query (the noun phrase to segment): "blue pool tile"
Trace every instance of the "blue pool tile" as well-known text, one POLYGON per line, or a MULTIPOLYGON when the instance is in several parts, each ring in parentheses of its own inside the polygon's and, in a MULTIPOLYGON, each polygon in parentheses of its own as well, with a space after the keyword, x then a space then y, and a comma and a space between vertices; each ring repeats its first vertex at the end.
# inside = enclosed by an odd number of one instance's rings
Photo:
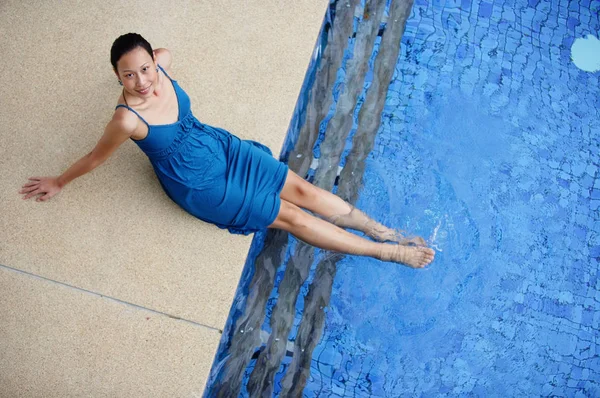
POLYGON ((580 5, 578 1, 569 1, 568 3, 568 7, 569 11, 571 11, 575 13, 579 13, 579 9, 580 5))
POLYGON ((585 228, 581 226, 576 226, 574 229, 574 235, 577 239, 584 240, 586 239, 588 230, 585 228))
POLYGON ((562 46, 564 49, 568 49, 570 53, 570 49, 574 41, 574 38, 571 36, 564 36, 562 42, 562 46))
POLYGON ((578 19, 573 17, 569 17, 567 20, 567 27, 570 31, 571 30, 575 29, 575 27, 580 25, 580 23, 578 19))

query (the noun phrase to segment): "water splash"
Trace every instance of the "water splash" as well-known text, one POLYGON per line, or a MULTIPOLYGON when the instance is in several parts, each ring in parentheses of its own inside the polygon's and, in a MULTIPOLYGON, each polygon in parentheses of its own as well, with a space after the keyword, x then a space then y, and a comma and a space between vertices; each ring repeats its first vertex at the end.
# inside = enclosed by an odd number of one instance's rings
MULTIPOLYGON (((438 241, 438 232, 441 239, 445 239, 447 237, 447 233, 442 227, 442 231, 440 233, 440 229, 444 220, 440 219, 437 224, 434 228, 432 233, 427 242, 429 246, 438 252, 444 252, 441 246, 441 242, 438 241)), ((447 219, 449 215, 444 215, 444 218, 447 219)), ((426 213, 432 213, 428 210, 426 210, 426 213)))

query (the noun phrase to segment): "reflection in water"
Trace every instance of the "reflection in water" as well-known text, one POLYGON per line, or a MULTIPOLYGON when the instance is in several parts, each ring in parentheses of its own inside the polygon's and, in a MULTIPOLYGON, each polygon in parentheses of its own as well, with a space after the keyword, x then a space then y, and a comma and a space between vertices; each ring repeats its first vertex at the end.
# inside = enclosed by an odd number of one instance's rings
MULTIPOLYGON (((364 14, 369 16, 359 26, 357 31, 353 57, 346 66, 346 83, 336 105, 336 111, 328 125, 324 140, 321 144, 321 155, 318 168, 315 173, 314 184, 326 190, 332 190, 337 174, 337 169, 345 140, 350 131, 353 121, 352 117, 358 96, 363 88, 365 75, 368 68, 368 63, 385 9, 385 0, 366 1, 364 14)), ((278 288, 278 299, 270 319, 272 332, 266 347, 259 356, 248 381, 247 389, 251 396, 272 396, 274 385, 274 377, 280 366, 285 350, 285 343, 292 327, 295 314, 294 310, 298 294, 307 277, 313 261, 315 247, 300 241, 286 268, 284 277, 278 288)))
POLYGON ((299 175, 305 177, 313 160, 313 149, 319 133, 319 126, 327 114, 333 101, 333 91, 338 71, 342 64, 344 53, 348 46, 348 40, 353 31, 353 19, 356 11, 360 6, 360 0, 340 0, 335 2, 335 19, 323 28, 328 32, 324 48, 313 86, 310 91, 310 98, 307 106, 305 122, 300 129, 295 147, 289 155, 288 166, 299 175))
MULTIPOLYGON (((373 69, 373 80, 359 114, 359 126, 353 138, 353 147, 339 176, 338 195, 351 203, 356 203, 364 172, 364 160, 371 150, 378 130, 386 94, 397 61, 402 33, 412 6, 412 0, 393 0, 385 17, 386 0, 366 0, 354 38, 353 53, 345 68, 345 84, 336 104, 335 112, 327 127, 324 140, 320 145, 321 155, 315 171, 314 184, 330 191, 334 189, 345 140, 352 129, 353 117, 359 94, 363 91, 365 78, 377 36, 381 34, 382 40, 373 69), (387 22, 385 30, 380 30, 381 24, 387 22)), ((272 396, 274 391, 274 379, 290 346, 288 338, 295 316, 294 310, 299 291, 307 277, 314 260, 315 248, 299 241, 286 266, 284 277, 279 285, 277 302, 270 317, 271 334, 259 331, 265 315, 265 304, 273 287, 276 269, 283 259, 288 241, 288 235, 280 231, 268 231, 265 246, 255 262, 255 269, 243 315, 238 318, 232 332, 228 355, 216 368, 218 373, 212 390, 220 397, 231 397, 239 394, 244 373, 251 360, 257 358, 246 388, 251 396, 272 396), (265 346, 256 353, 262 342, 265 346)), ((323 52, 307 106, 306 118, 295 147, 289 157, 289 167, 302 176, 306 175, 313 160, 312 151, 318 136, 319 126, 329 111, 332 101, 333 85, 352 31, 354 13, 361 8, 357 1, 338 1, 335 5, 335 18, 327 31, 328 42, 323 52)), ((321 336, 324 323, 324 308, 328 306, 337 262, 344 256, 334 253, 327 253, 317 266, 316 274, 304 302, 304 310, 298 333, 293 345, 292 360, 283 378, 281 396, 300 396, 309 373, 312 353, 321 336)))

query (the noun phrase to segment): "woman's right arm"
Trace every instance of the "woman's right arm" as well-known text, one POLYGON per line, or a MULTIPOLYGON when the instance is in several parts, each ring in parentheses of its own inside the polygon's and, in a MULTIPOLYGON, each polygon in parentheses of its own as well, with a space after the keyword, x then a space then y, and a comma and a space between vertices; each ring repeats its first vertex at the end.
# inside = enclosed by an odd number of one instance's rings
POLYGON ((80 159, 70 167, 61 175, 57 177, 30 177, 28 183, 24 185, 19 193, 25 195, 22 199, 28 199, 37 195, 42 195, 37 198, 37 201, 45 201, 59 193, 64 186, 76 178, 81 176, 91 171, 106 161, 119 146, 131 137, 137 127, 138 120, 135 115, 122 112, 117 112, 113 118, 106 127, 103 135, 92 151, 80 159))

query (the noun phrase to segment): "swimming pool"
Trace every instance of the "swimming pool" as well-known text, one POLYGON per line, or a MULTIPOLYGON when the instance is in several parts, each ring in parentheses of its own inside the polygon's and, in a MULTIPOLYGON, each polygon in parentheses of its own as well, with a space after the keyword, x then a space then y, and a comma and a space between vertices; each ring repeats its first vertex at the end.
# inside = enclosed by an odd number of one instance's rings
POLYGON ((600 396, 600 280, 598 276, 600 253, 600 71, 593 71, 596 53, 570 54, 574 45, 593 44, 600 33, 600 1, 442 1, 416 0, 412 2, 339 0, 331 2, 284 147, 283 159, 316 184, 332 190, 384 223, 422 235, 438 251, 434 264, 421 271, 375 260, 316 251, 281 232, 269 231, 255 236, 207 386, 205 396, 397 397, 402 396, 600 396))

